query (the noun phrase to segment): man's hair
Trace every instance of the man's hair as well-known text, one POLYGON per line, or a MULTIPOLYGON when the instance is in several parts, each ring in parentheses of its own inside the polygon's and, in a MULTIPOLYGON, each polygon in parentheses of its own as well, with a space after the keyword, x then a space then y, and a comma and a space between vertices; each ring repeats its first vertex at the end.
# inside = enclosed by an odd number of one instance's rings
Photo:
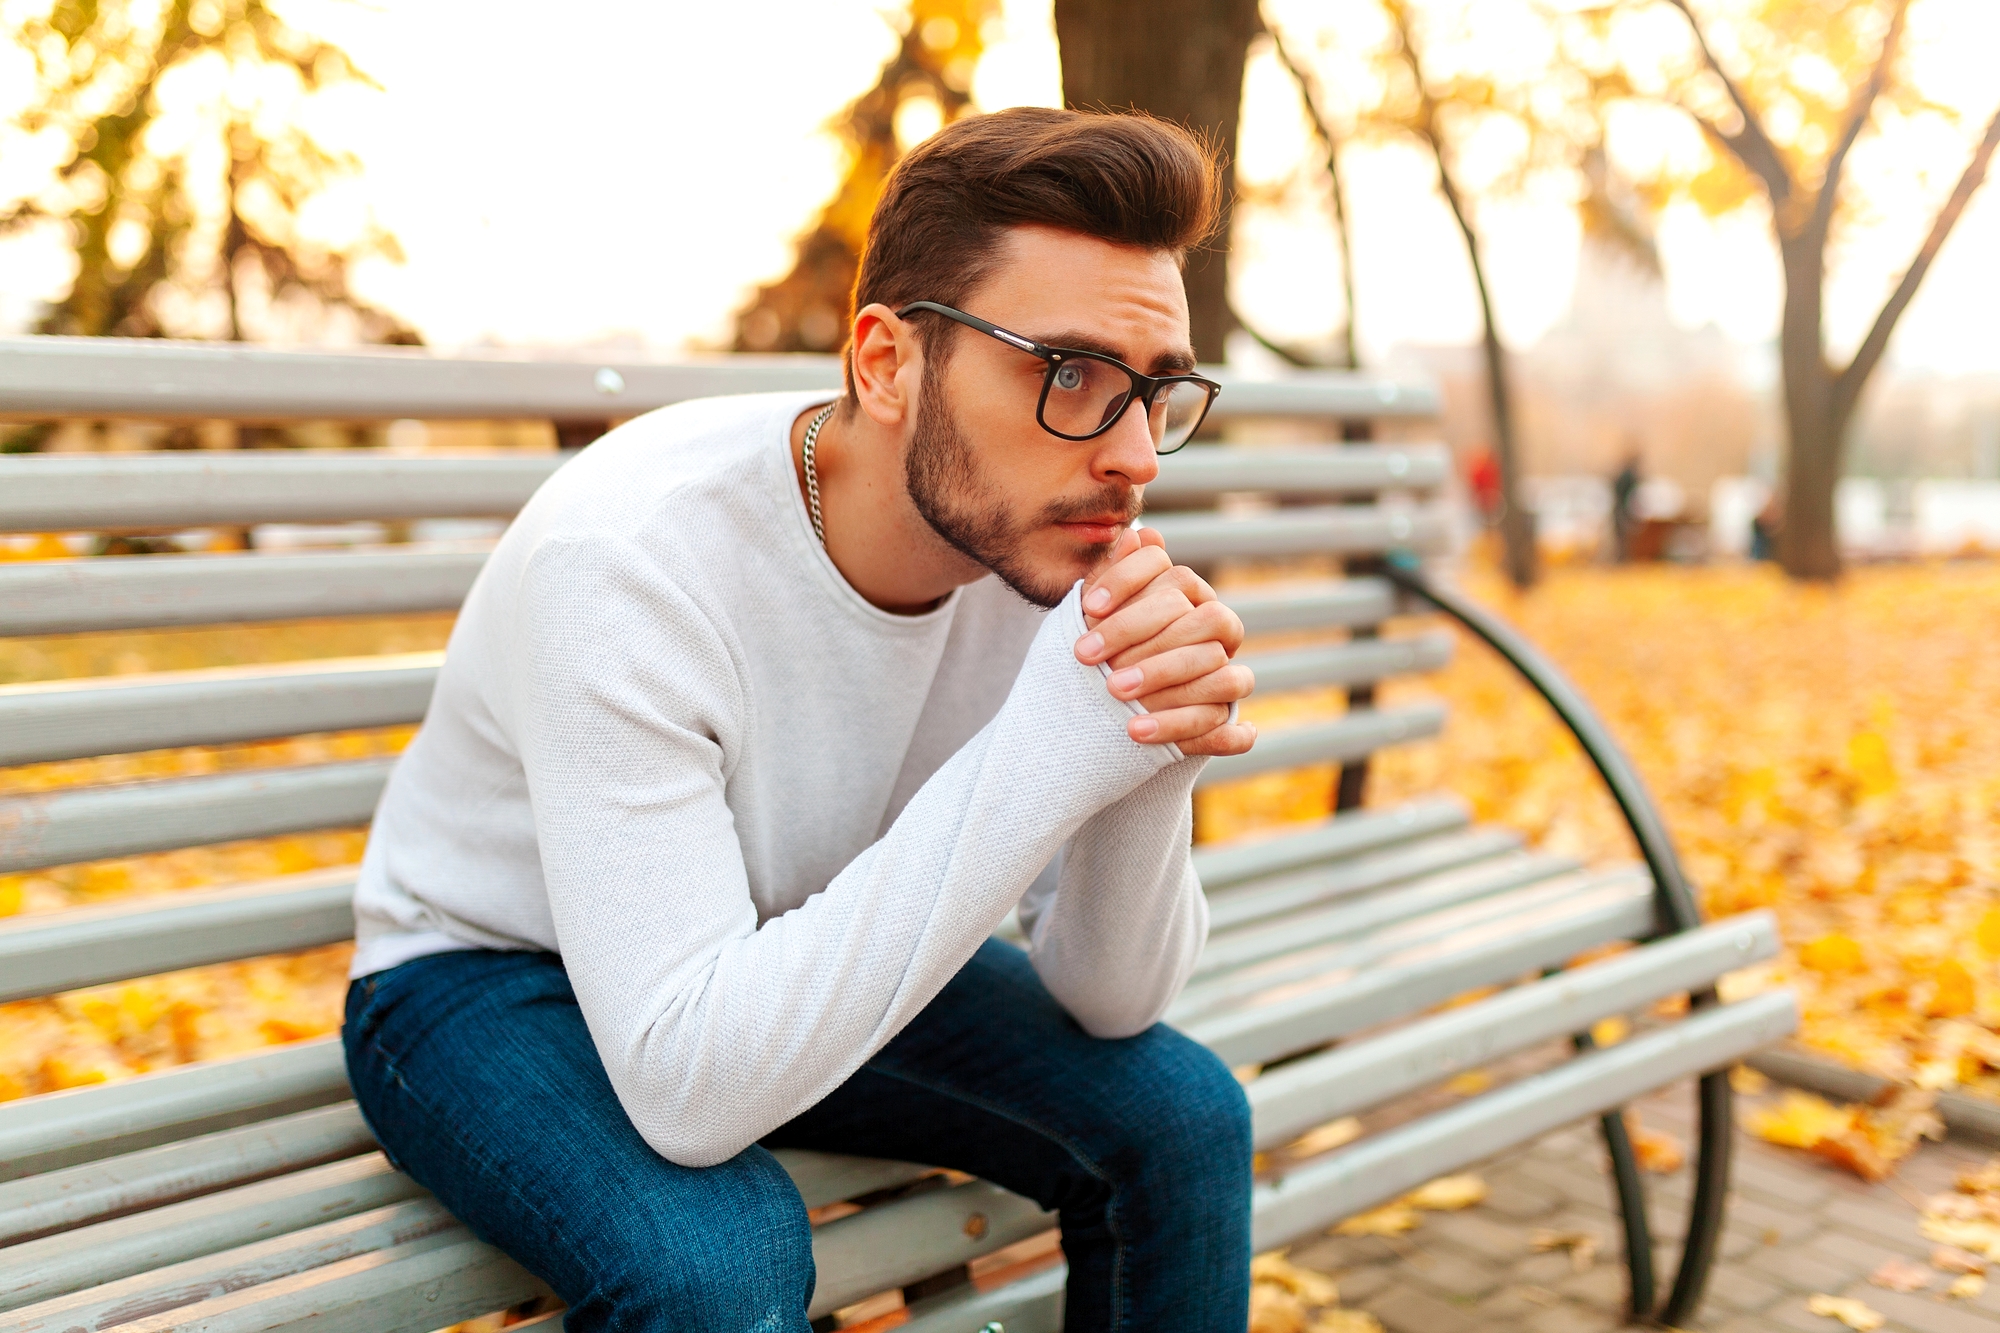
MULTIPOLYGON (((1220 215, 1219 172, 1213 148, 1179 126, 1140 113, 1116 114, 1024 107, 958 120, 913 149, 892 171, 872 217, 851 308, 879 302, 893 309, 921 299, 957 306, 993 271, 1008 227, 1041 225, 1123 245, 1172 253, 1178 261, 1213 235, 1220 215)), ((929 358, 942 362, 951 344, 943 342, 929 358)), ((851 346, 847 355, 850 399, 854 397, 851 346)))

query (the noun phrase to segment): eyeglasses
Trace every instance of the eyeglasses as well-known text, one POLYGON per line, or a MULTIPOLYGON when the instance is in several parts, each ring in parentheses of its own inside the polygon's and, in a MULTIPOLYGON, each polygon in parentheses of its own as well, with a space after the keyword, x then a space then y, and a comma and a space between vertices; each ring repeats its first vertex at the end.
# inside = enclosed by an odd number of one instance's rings
POLYGON ((937 313, 1047 362, 1036 418, 1044 430, 1065 440, 1086 441, 1110 431, 1133 401, 1143 403, 1156 452, 1168 455, 1186 444, 1204 420, 1221 386, 1212 380, 1193 375, 1147 377, 1114 358, 1082 350, 1049 346, 1006 330, 980 318, 936 302, 918 300, 895 312, 902 319, 919 312, 937 313))

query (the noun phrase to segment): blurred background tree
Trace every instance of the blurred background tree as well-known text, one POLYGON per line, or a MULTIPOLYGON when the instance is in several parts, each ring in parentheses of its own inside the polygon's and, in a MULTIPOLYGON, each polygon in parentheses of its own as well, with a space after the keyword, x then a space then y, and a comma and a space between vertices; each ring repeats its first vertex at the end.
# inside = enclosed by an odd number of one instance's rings
POLYGON ((50 157, 55 167, 43 188, 0 209, 0 234, 53 226, 75 256, 76 272, 67 292, 47 306, 34 331, 53 334, 410 343, 421 341, 407 325, 352 293, 349 266, 364 257, 402 258, 394 238, 364 215, 329 238, 324 205, 331 191, 361 170, 353 155, 325 148, 300 121, 302 99, 341 83, 374 86, 339 48, 301 32, 259 0, 57 0, 22 20, 11 35, 32 57, 36 86, 15 126, 30 150, 50 157))
POLYGON ((1234 160, 1246 55, 1262 27, 1256 0, 1054 0, 1065 104, 1076 108, 1143 111, 1190 128, 1208 139, 1223 155, 1224 226, 1213 244, 1189 256, 1185 273, 1193 346, 1200 361, 1222 362, 1226 336, 1235 323, 1229 307, 1227 283, 1228 221, 1235 194, 1234 160))
MULTIPOLYGON (((1841 570, 1833 501, 1857 404, 1900 318, 2000 148, 2000 109, 1981 131, 1967 136, 1956 111, 1927 99, 1918 88, 1903 47, 1911 0, 1749 0, 1693 6, 1689 0, 1614 0, 1574 12, 1566 21, 1565 59, 1592 79, 1607 114, 1635 104, 1669 108, 1699 128, 1703 148, 1691 161, 1662 156, 1643 175, 1654 207, 1687 200, 1716 217, 1750 208, 1767 209, 1785 284, 1779 350, 1787 434, 1778 558, 1794 578, 1830 579, 1841 570), (1931 211, 1916 252, 1843 365, 1830 355, 1824 317, 1829 264, 1838 254, 1843 233, 1867 217, 1873 203, 1851 177, 1855 151, 1899 142, 1916 147, 1940 130, 1971 143, 1948 193, 1905 179, 1931 211), (1670 26, 1681 40, 1659 40, 1670 26)), ((1883 211, 1909 213, 1907 195, 1883 211)))
POLYGON ((845 343, 852 295, 868 224, 887 174, 904 151, 971 108, 971 76, 984 47, 983 26, 998 14, 998 0, 914 0, 895 20, 902 26, 900 44, 872 87, 839 115, 832 126, 844 145, 846 164, 841 183, 811 228, 798 242, 793 268, 777 282, 761 287, 737 316, 733 349, 754 352, 829 352, 845 343))

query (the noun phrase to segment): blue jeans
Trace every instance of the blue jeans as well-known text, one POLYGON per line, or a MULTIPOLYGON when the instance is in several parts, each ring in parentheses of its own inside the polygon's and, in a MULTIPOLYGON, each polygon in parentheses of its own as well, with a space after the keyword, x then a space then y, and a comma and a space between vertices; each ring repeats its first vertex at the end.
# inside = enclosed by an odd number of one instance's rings
POLYGON ((1239 1084, 1211 1053, 1163 1024, 1126 1040, 1097 1040, 1084 1033, 1046 991, 1019 949, 989 941, 903 1032, 826 1099, 725 1163, 699 1169, 676 1166, 646 1145, 617 1102, 557 955, 466 950, 425 957, 352 983, 343 1034, 355 1096, 386 1152, 470 1228, 546 1281, 568 1305, 567 1329, 805 1333, 814 1273, 806 1208, 768 1148, 795 1147, 910 1161, 968 1171, 1059 1211, 1069 1273, 1065 1326, 1069 1333, 1241 1333, 1247 1322, 1251 1151, 1248 1109, 1239 1084))

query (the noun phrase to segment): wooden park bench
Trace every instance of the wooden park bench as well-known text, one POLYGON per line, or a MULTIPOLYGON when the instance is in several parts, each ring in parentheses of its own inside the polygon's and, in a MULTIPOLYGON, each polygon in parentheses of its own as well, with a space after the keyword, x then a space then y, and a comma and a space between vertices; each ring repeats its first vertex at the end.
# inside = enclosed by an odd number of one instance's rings
MULTIPOLYGON (((1714 980, 1778 948, 1768 913, 1703 925, 1648 796, 1586 705, 1526 643, 1423 573, 1421 558, 1449 547, 1448 454, 1433 443, 1337 443, 1361 422, 1420 423, 1437 411, 1429 389, 1318 373, 1270 383, 1228 378, 1212 421, 1232 439, 1293 437, 1325 443, 1196 445, 1165 461, 1148 516, 1184 562, 1318 561, 1324 575, 1256 585, 1230 598, 1254 636, 1292 636, 1248 653, 1263 692, 1346 686, 1350 709, 1335 719, 1267 730, 1251 755, 1210 762, 1204 786, 1307 765, 1340 764, 1338 813, 1295 831, 1196 850, 1214 921, 1206 955, 1169 1020, 1251 1077, 1256 1143, 1281 1165, 1255 1186, 1255 1246, 1280 1247, 1567 1123, 1601 1116, 1626 1228, 1633 1311, 1677 1325, 1695 1309, 1717 1246, 1728 1182, 1731 1103, 1723 1068, 1793 1030, 1794 1001, 1782 991, 1719 1005, 1714 980), (1444 629, 1377 636, 1385 620, 1437 608, 1504 653, 1565 717, 1625 811, 1645 864, 1605 871, 1530 849, 1444 794, 1391 809, 1360 809, 1360 776, 1372 751, 1437 734, 1445 711, 1432 703, 1371 706, 1375 681, 1442 665, 1453 641, 1444 629), (1701 1136, 1680 1270, 1663 1304, 1655 1291, 1655 1246, 1620 1106, 1691 1075, 1700 1077, 1701 1136), (1363 1113, 1375 1131, 1318 1156, 1278 1152, 1312 1127, 1363 1113), (1465 1100, 1421 1096, 1456 1075, 1514 1057, 1528 1072, 1465 1100), (1601 1050, 1580 1034, 1614 1015, 1639 1015, 1633 1036, 1601 1050), (1691 993, 1684 1017, 1656 1001, 1691 993)), ((540 1282, 471 1234, 377 1151, 350 1096, 335 1037, 0 1104, 0 1328, 419 1333, 544 1296, 540 1282)), ((323 354, 153 342, 44 339, 0 342, 0 418, 279 421, 546 419, 580 442, 616 419, 696 395, 837 384, 830 358, 768 358, 646 365, 377 351, 323 354)), ((426 455, 355 449, 0 456, 0 532, 160 533, 206 527, 509 516, 562 461, 561 454, 426 455)), ((815 1318, 900 1287, 914 1333, 1040 1333, 1060 1327, 1061 1264, 1009 1281, 965 1281, 968 1264, 1049 1230, 1050 1215, 995 1186, 907 1164, 781 1152, 808 1206, 829 1209, 815 1232, 815 1318)), ((484 559, 476 544, 390 542, 350 550, 151 555, 0 564, 0 636, 453 610, 484 559)), ((0 766, 410 723, 423 718, 441 655, 433 653, 0 686, 0 766)), ((363 759, 66 789, 0 798, 0 874, 367 822, 393 760, 363 759)), ((15 1000, 349 939, 351 869, 0 921, 0 1000, 15 1000)))

